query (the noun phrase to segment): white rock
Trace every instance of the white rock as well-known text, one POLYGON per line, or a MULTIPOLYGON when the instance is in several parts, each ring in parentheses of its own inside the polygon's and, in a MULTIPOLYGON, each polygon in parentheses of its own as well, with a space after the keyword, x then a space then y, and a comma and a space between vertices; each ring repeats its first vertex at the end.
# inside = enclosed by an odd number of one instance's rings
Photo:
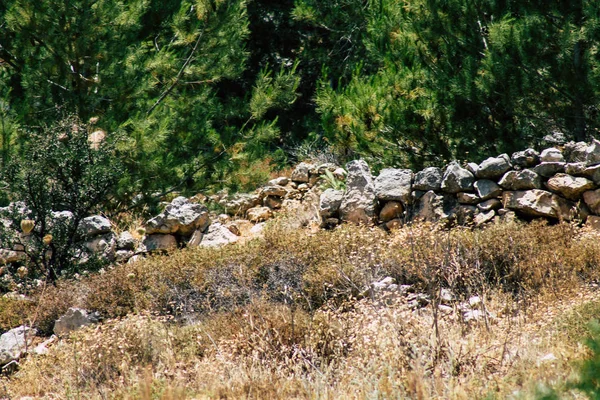
POLYGON ((4 365, 12 361, 17 360, 24 354, 31 345, 33 338, 37 332, 35 329, 24 326, 19 326, 19 327, 12 329, 0 336, 0 366, 4 365))

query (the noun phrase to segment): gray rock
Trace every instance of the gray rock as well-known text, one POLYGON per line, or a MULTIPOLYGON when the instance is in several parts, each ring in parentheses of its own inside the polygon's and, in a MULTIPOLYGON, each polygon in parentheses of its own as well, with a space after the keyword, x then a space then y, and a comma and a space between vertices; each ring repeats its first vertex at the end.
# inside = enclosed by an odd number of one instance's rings
POLYGON ((283 176, 271 180, 267 183, 270 185, 275 186, 286 186, 289 182, 290 181, 289 178, 283 176))
POLYGON ((134 238, 130 232, 127 231, 123 231, 119 236, 117 240, 117 247, 118 249, 127 250, 131 250, 135 249, 135 245, 136 243, 134 238))
POLYGON ((149 235, 157 233, 162 234, 177 234, 183 236, 189 236, 197 229, 205 230, 209 223, 209 218, 208 209, 204 205, 196 203, 192 203, 183 197, 178 197, 169 204, 161 214, 147 221, 146 226, 146 233, 149 235))
POLYGON ((98 215, 87 217, 81 220, 77 230, 79 235, 85 237, 89 237, 97 235, 111 232, 111 222, 106 218, 102 216, 98 215))
POLYGON ((226 213, 230 215, 244 215, 249 209, 257 206, 261 204, 261 200, 259 195, 255 193, 250 194, 246 194, 240 193, 222 199, 218 202, 224 208, 226 213))
POLYGON ((539 174, 530 169, 524 169, 519 171, 509 171, 503 176, 499 182, 499 185, 508 190, 519 190, 542 189, 542 180, 539 174))
POLYGON ((292 182, 304 183, 308 183, 310 177, 309 173, 315 166, 312 164, 302 162, 297 165, 292 173, 291 178, 292 182))
POLYGON ((585 203, 593 214, 600 215, 600 189, 599 189, 591 191, 587 191, 583 193, 583 198, 585 203))
MULTIPOLYGON (((493 220, 496 215, 495 209, 491 209, 491 210, 477 214, 474 219, 473 222, 478 227, 483 225, 493 220)), ((499 202, 500 201, 496 199, 492 199, 494 200, 499 202)))
POLYGON ((412 189, 413 172, 408 169, 399 169, 387 168, 382 170, 379 175, 374 181, 376 196, 380 201, 400 201, 405 205, 410 204, 410 196, 412 189))
POLYGON ((457 199, 460 204, 467 204, 471 205, 472 204, 476 204, 481 201, 480 197, 475 193, 469 193, 461 192, 457 194, 457 199))
POLYGON ((115 251, 115 261, 119 263, 123 263, 126 262, 135 255, 134 250, 129 250, 124 249, 120 250, 115 251))
POLYGON ((474 185, 475 190, 479 197, 483 200, 485 200, 497 197, 502 194, 502 188, 497 184, 493 181, 485 179, 482 179, 475 182, 474 185))
POLYGON ((587 147, 586 152, 586 156, 585 160, 587 165, 590 166, 600 164, 600 143, 597 139, 593 139, 591 144, 587 147))
POLYGON ((144 247, 146 251, 167 250, 177 248, 177 241, 174 235, 166 234, 152 234, 144 237, 142 242, 144 247))
POLYGON ((503 154, 497 157, 491 157, 483 161, 478 167, 477 171, 476 176, 481 179, 495 179, 501 177, 504 173, 512 168, 512 165, 510 164, 510 160, 507 154, 503 154))
POLYGON ((466 192, 471 191, 475 180, 473 174, 460 166, 457 162, 452 162, 447 167, 442 180, 441 189, 448 193, 466 192))
POLYGON ((344 192, 340 190, 329 188, 322 193, 320 197, 319 209, 320 215, 324 218, 328 218, 337 216, 341 205, 344 192))
POLYGON ((491 210, 497 210, 501 208, 502 208, 502 203, 499 199, 493 198, 480 203, 477 206, 478 209, 485 213, 485 212, 489 212, 491 210))
POLYGON ((587 153, 588 145, 584 142, 572 142, 572 141, 565 144, 563 151, 563 155, 567 163, 574 163, 585 162, 587 157, 587 153))
POLYGON ((549 189, 562 195, 568 199, 572 200, 576 200, 586 191, 592 190, 595 186, 594 182, 586 178, 580 177, 574 177, 567 174, 559 173, 548 180, 546 184, 549 189))
POLYGON ((572 220, 571 203, 564 199, 547 191, 536 189, 524 191, 507 191, 503 193, 503 205, 504 207, 518 212, 525 216, 534 217, 544 217, 557 219, 561 218, 567 220, 572 220))
POLYGON ((20 326, 10 330, 0 336, 0 367, 12 361, 18 360, 32 345, 32 341, 37 332, 35 329, 24 326, 20 326))
POLYGON ((228 244, 236 242, 239 238, 229 230, 226 226, 220 223, 216 222, 209 226, 208 231, 204 235, 203 239, 200 243, 200 247, 221 247, 228 244))
POLYGON ((565 168, 565 162, 543 162, 533 168, 534 172, 543 177, 548 178, 558 173, 564 172, 565 168))
POLYGON ((559 149, 555 148, 549 148, 544 150, 543 150, 540 155, 540 160, 543 162, 563 162, 565 161, 564 157, 562 153, 559 149))
POLYGON ((425 191, 425 192, 430 190, 437 191, 441 190, 441 184, 443 176, 442 169, 435 167, 428 167, 421 171, 416 174, 415 177, 414 182, 412 186, 413 190, 425 191))
POLYGON ((346 166, 348 173, 346 183, 346 189, 344 193, 340 207, 340 215, 342 220, 355 223, 364 223, 368 224, 374 221, 376 214, 376 202, 375 187, 369 167, 364 160, 357 160, 349 162, 346 166))
POLYGON ((421 198, 414 208, 412 215, 413 220, 432 222, 445 221, 449 221, 453 219, 457 205, 456 199, 452 196, 437 195, 434 191, 427 191, 421 198))
POLYGON ((288 189, 282 186, 274 185, 270 185, 264 187, 260 189, 259 194, 260 198, 264 198, 268 196, 284 197, 288 194, 288 189))
POLYGON ((479 167, 479 164, 472 162, 468 162, 465 168, 475 176, 479 167))
POLYGON ((553 146, 558 145, 564 145, 567 141, 566 137, 565 137, 564 133, 555 131, 550 134, 543 137, 543 142, 547 145, 553 146))
POLYGON ((513 165, 519 166, 525 168, 534 166, 538 164, 540 160, 539 157, 539 153, 533 149, 529 148, 525 150, 513 153, 511 157, 511 161, 513 165))
POLYGON ((117 238, 115 234, 111 232, 111 233, 93 237, 93 238, 87 240, 84 245, 88 250, 96 256, 108 261, 113 261, 115 258, 115 254, 117 247, 117 238))
POLYGON ((266 207, 253 207, 246 212, 246 215, 249 221, 254 222, 252 223, 262 222, 272 218, 273 214, 270 208, 266 207))
POLYGON ((53 330, 57 336, 65 336, 71 332, 79 329, 83 327, 99 322, 99 313, 90 313, 86 310, 78 308, 69 308, 67 312, 57 320, 55 322, 53 330))

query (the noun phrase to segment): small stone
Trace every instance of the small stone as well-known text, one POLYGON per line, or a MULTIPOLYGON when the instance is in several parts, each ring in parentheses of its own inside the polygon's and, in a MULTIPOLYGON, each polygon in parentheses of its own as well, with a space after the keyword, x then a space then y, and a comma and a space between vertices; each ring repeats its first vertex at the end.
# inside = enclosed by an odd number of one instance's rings
POLYGON ((380 221, 387 222, 401 217, 403 213, 404 209, 402 203, 395 201, 391 201, 386 203, 380 212, 379 217, 380 221))
POLYGON ((287 177, 281 176, 283 177, 280 177, 270 180, 268 184, 271 186, 286 186, 290 181, 287 177))
POLYGON ((292 173, 291 178, 292 181, 300 183, 309 183, 309 171, 314 168, 314 165, 308 163, 302 162, 298 164, 292 173))
POLYGON ((511 161, 513 165, 519 166, 525 168, 531 167, 537 165, 540 161, 539 157, 539 153, 533 149, 529 148, 525 150, 513 153, 511 157, 511 161))
POLYGON ((473 222, 474 222, 475 226, 480 226, 493 220, 496 215, 495 211, 492 208, 492 210, 485 212, 480 213, 476 215, 473 222))
POLYGON ((480 201, 481 201, 480 197, 477 194, 473 193, 469 193, 461 192, 457 194, 457 199, 460 204, 476 204, 480 201))
POLYGON ((477 205, 478 209, 484 212, 488 212, 491 210, 496 210, 501 208, 502 204, 500 200, 495 198, 494 199, 490 199, 480 203, 477 205))
POLYGON ((234 234, 224 225, 220 223, 216 222, 209 226, 208 230, 204 235, 200 243, 200 247, 221 247, 225 245, 233 243, 238 241, 238 237, 234 234))
POLYGON ((119 236, 117 240, 117 248, 120 249, 131 250, 135 249, 135 240, 133 236, 130 232, 126 231, 123 231, 119 236))
POLYGON ((267 207, 254 207, 250 209, 246 212, 248 220, 255 223, 265 221, 269 219, 273 216, 271 209, 267 207))

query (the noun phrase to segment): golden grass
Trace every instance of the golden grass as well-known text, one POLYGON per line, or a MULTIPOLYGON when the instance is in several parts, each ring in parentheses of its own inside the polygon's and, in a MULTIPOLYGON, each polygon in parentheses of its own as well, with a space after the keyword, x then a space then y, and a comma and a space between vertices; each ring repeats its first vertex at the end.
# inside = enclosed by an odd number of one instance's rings
MULTIPOLYGON (((19 372, 0 383, 0 396, 51 398, 130 399, 247 398, 412 398, 416 399, 533 398, 548 385, 563 391, 564 398, 577 398, 578 394, 564 389, 564 384, 574 373, 572 361, 587 354, 580 342, 587 322, 600 314, 600 294, 589 283, 599 278, 600 242, 594 234, 569 225, 521 224, 494 224, 484 230, 455 229, 448 232, 429 225, 408 227, 389 235, 377 229, 346 226, 331 232, 290 232, 279 226, 271 226, 264 239, 220 249, 189 249, 119 267, 76 281, 64 281, 42 293, 35 293, 35 326, 49 333, 54 319, 72 305, 100 311, 107 321, 81 331, 53 346, 48 356, 29 356, 19 372), (361 299, 361 294, 372 281, 388 276, 431 296, 430 305, 418 310, 411 309, 405 297, 386 294, 361 299), (491 317, 466 323, 457 304, 477 294, 491 317), (438 311, 438 294, 441 287, 449 289, 458 297, 451 310, 438 311)), ((10 312, 0 309, 0 321, 9 321, 10 312)))

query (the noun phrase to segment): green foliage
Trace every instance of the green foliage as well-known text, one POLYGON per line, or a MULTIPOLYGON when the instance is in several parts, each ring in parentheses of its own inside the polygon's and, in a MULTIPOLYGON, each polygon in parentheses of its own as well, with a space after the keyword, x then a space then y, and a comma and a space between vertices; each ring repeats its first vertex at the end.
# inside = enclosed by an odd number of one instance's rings
POLYGON ((600 399, 600 323, 597 321, 593 321, 590 325, 590 335, 585 342, 590 351, 590 356, 582 362, 579 367, 579 376, 577 380, 571 384, 572 388, 576 389, 586 394, 591 399, 600 399))
POLYGON ((330 170, 326 169, 324 174, 319 177, 324 181, 320 188, 323 190, 330 188, 337 190, 345 190, 346 186, 345 182, 336 178, 330 170))
POLYGON ((83 244, 84 239, 78 230, 81 221, 91 214, 108 208, 122 171, 112 145, 106 141, 94 147, 88 140, 89 129, 75 118, 67 118, 56 125, 36 131, 27 131, 28 141, 21 154, 12 158, 2 172, 12 199, 23 203, 13 203, 3 210, 3 217, 11 223, 0 226, 0 238, 4 248, 13 249, 24 256, 21 262, 11 266, 13 274, 23 279, 45 277, 52 281, 62 274, 72 274, 81 270, 92 268, 95 258, 83 244), (29 234, 22 231, 22 220, 32 220, 34 226, 29 234), (15 274, 19 266, 25 267, 19 274, 15 274))

